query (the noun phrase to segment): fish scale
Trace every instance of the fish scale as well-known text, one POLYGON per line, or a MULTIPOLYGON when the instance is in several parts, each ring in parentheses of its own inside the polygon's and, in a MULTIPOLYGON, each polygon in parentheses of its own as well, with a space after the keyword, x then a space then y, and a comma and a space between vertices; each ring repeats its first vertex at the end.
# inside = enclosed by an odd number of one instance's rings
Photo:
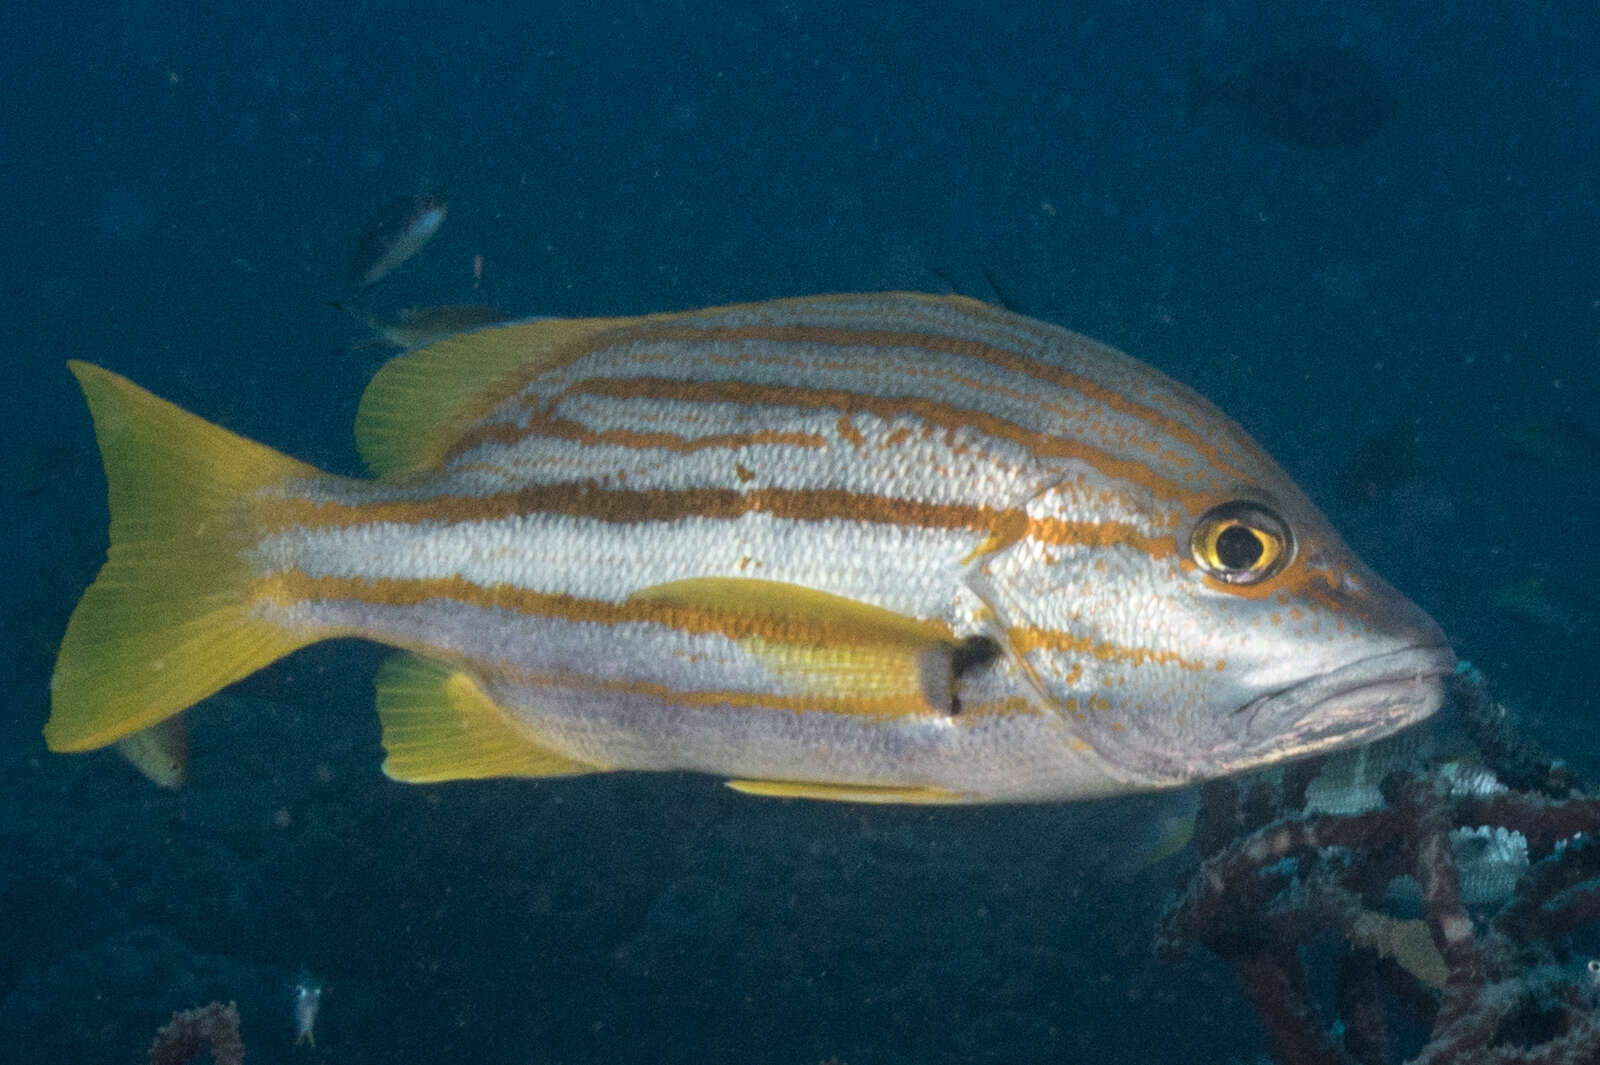
POLYGON ((93 668, 97 652, 127 670, 183 633, 122 632, 137 623, 117 591, 141 579, 112 560, 68 629, 47 737, 57 749, 85 749, 147 727, 295 646, 336 635, 365 637, 405 651, 378 678, 388 772, 406 781, 644 769, 712 772, 753 793, 871 801, 963 802, 1079 798, 1175 785, 1383 736, 1434 711, 1452 659, 1435 625, 1355 558, 1283 472, 1238 427, 1195 393, 1131 358, 1068 331, 958 297, 874 294, 796 299, 634 319, 535 321, 479 330, 404 355, 378 374, 364 399, 356 433, 377 479, 334 478, 231 438, 105 372, 78 365, 112 479, 113 539, 134 526, 117 470, 140 455, 111 426, 167 418, 242 483, 209 495, 217 537, 145 535, 164 521, 138 514, 146 544, 128 558, 154 568, 167 548, 199 554, 226 576, 169 611, 210 611, 234 666, 209 666, 179 690, 93 668))

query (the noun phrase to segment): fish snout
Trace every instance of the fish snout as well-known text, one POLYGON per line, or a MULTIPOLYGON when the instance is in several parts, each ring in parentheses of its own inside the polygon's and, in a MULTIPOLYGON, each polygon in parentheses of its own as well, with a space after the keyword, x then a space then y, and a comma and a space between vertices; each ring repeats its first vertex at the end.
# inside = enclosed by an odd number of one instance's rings
POLYGON ((1368 571, 1359 575, 1346 576, 1342 582, 1341 592, 1357 604, 1371 626, 1373 637, 1397 649, 1410 648, 1444 648, 1449 644, 1445 632, 1434 619, 1406 596, 1380 577, 1368 571))
POLYGON ((1247 745, 1271 748, 1275 757, 1290 758, 1314 753, 1333 747, 1370 743, 1430 717, 1443 703, 1446 679, 1458 664, 1452 649, 1440 643, 1412 646, 1365 657, 1249 702, 1236 713, 1244 719, 1243 735, 1247 745))
POLYGON ((1443 704, 1446 680, 1458 663, 1438 623, 1411 600, 1361 563, 1350 560, 1333 590, 1339 612, 1355 627, 1356 640, 1342 660, 1325 661, 1325 668, 1285 686, 1264 693, 1240 707, 1233 716, 1244 723, 1240 733, 1244 747, 1270 759, 1287 758, 1372 742, 1427 718, 1443 704))

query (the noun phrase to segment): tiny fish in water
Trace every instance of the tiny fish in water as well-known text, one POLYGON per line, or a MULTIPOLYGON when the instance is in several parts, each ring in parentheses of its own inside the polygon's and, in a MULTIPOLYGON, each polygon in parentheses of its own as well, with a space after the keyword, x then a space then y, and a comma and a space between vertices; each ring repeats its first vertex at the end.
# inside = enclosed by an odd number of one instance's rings
POLYGON ((366 223, 358 236, 345 284, 346 299, 355 297, 380 281, 425 246, 442 225, 447 209, 444 197, 432 194, 420 194, 398 198, 384 205, 366 223))
POLYGON ((1245 121, 1287 145, 1328 149, 1354 147, 1369 140, 1396 115, 1398 105, 1378 70, 1357 52, 1341 46, 1308 46, 1262 58, 1241 71, 1217 79, 1196 75, 1191 82, 1190 108, 1192 113, 1218 101, 1236 111, 1245 121))
POLYGON ((409 350, 427 345, 456 334, 467 332, 504 321, 506 317, 494 306, 475 304, 454 304, 401 309, 388 318, 349 310, 360 320, 371 328, 382 342, 404 350, 409 350))
POLYGON ((533 320, 454 336, 391 361, 369 385, 356 418, 357 445, 375 478, 335 477, 214 426, 93 365, 71 363, 88 400, 108 475, 111 556, 74 611, 57 660, 46 739, 53 751, 82 751, 116 743, 313 641, 359 635, 400 649, 378 675, 377 701, 388 776, 407 781, 683 769, 721 776, 743 793, 871 802, 958 803, 1074 799, 1167 788, 1377 739, 1433 714, 1455 661, 1438 626, 1355 557, 1314 506, 1245 432, 1197 394, 1148 366, 1076 333, 962 297, 886 293, 792 299, 632 318, 533 320))
POLYGON ((296 1031, 295 1046, 305 1044, 314 1048, 316 1044, 314 1031, 325 987, 303 969, 293 991, 293 1008, 296 1031))
POLYGON ((168 790, 182 789, 188 782, 188 739, 183 717, 179 715, 171 717, 121 739, 117 744, 118 751, 139 772, 158 787, 168 790))

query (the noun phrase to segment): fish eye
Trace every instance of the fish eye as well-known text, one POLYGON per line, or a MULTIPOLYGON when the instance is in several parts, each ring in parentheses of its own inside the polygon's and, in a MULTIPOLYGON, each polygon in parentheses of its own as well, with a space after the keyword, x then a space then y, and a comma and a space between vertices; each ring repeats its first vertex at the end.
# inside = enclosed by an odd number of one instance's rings
POLYGON ((1190 537, 1190 551, 1194 560, 1208 575, 1230 584, 1253 584, 1266 579, 1281 571, 1293 556, 1293 541, 1286 523, 1274 513, 1259 504, 1246 501, 1232 501, 1213 508, 1200 517, 1190 537))

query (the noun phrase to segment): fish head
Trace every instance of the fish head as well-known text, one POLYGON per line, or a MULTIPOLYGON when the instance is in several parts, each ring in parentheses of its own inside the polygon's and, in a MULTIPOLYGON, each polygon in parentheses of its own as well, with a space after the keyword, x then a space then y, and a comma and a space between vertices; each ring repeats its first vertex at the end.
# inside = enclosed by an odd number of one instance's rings
POLYGON ((1027 529, 976 567, 968 584, 994 614, 995 641, 1065 724, 1078 748, 1086 746, 1131 787, 1176 786, 1379 739, 1433 714, 1456 662, 1438 625, 1355 556, 1311 502, 1262 454, 1260 478, 1166 499, 1080 474, 1051 486, 1026 504, 1027 529))

